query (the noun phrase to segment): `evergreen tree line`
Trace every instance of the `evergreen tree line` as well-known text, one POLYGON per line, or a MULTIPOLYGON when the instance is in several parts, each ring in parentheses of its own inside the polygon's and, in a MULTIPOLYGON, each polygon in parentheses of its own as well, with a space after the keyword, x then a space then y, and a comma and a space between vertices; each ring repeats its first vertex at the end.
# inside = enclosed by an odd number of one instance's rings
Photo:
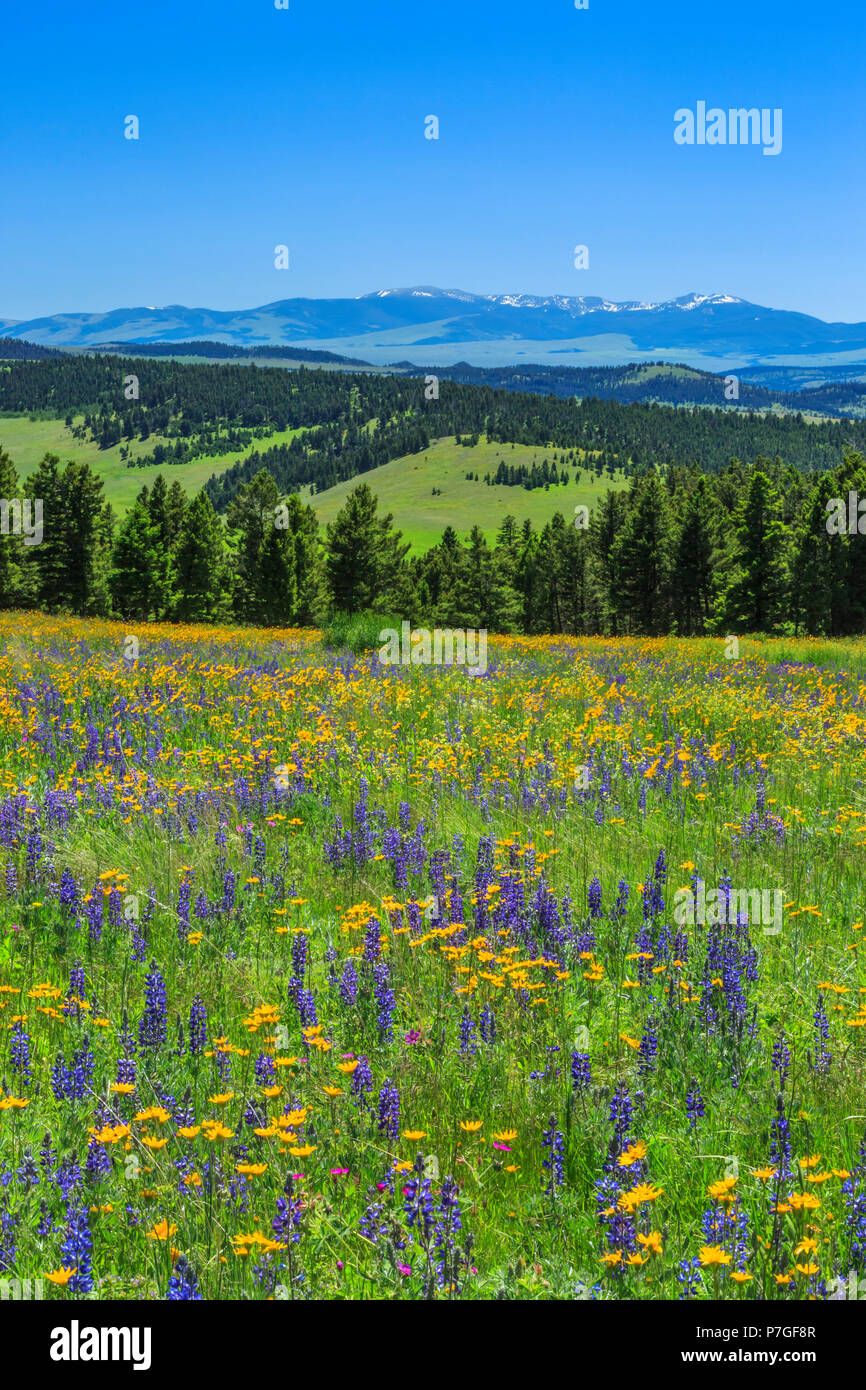
MULTIPOLYGON (((555 394, 562 397, 590 397, 615 400, 624 404, 650 401, 682 407, 717 407, 724 398, 732 410, 759 411, 776 407, 807 414, 813 412, 862 418, 866 407, 866 382, 855 378, 857 367, 851 367, 852 379, 827 380, 797 389, 769 387, 741 375, 738 380, 736 400, 725 395, 727 374, 705 372, 687 366, 659 361, 629 364, 622 367, 570 367, 546 364, 487 367, 475 367, 464 363, 442 369, 451 379, 462 384, 485 385, 524 393, 555 394)), ((784 368, 775 373, 784 381, 784 368)), ((414 369, 429 372, 436 369, 414 369)))
MULTIPOLYGON (((105 342, 99 345, 102 351, 126 355, 132 350, 137 357, 156 358, 200 357, 220 360, 287 359, 293 363, 316 363, 362 367, 371 365, 363 360, 319 349, 308 349, 294 345, 264 343, 253 347, 207 340, 191 340, 182 342, 168 342, 150 343, 138 341, 128 341, 123 344, 105 342)), ((5 355, 4 346, 19 340, 0 339, 0 361, 5 355)), ((23 357, 41 356, 47 354, 32 351, 8 354, 23 357)), ((32 344, 24 343, 25 348, 33 348, 32 344)))
POLYGON ((491 546, 477 525, 463 543, 450 526, 427 554, 397 563, 400 539, 372 544, 373 528, 380 523, 370 491, 361 484, 328 531, 329 585, 342 610, 395 610, 419 626, 475 627, 497 632, 689 636, 718 632, 784 632, 839 636, 866 632, 866 504, 862 521, 864 534, 829 534, 827 502, 855 493, 866 502, 866 458, 850 449, 839 467, 816 482, 777 460, 761 459, 751 467, 735 462, 716 477, 693 468, 653 471, 633 480, 628 490, 608 490, 585 527, 558 513, 540 529, 506 516, 491 546), (380 570, 353 571, 349 557, 360 552, 388 557, 380 570), (345 566, 336 565, 334 536, 341 536, 345 566))
POLYGON ((36 360, 52 358, 58 359, 65 356, 61 350, 17 339, 6 337, 0 337, 0 362, 27 360, 36 360))
MULTIPOLYGON (((566 468, 560 472, 555 463, 551 464, 545 458, 540 465, 534 461, 531 467, 524 465, 509 465, 501 461, 494 475, 486 472, 484 482, 489 485, 520 486, 527 490, 568 484, 570 476, 566 468)), ((575 481, 579 481, 579 471, 575 477, 575 481)), ((473 476, 478 480, 478 473, 473 476)))
POLYGON ((312 625, 327 609, 317 518, 294 494, 283 503, 272 477, 263 472, 238 495, 223 523, 203 490, 189 500, 178 480, 169 486, 161 473, 150 488, 144 487, 119 525, 109 503, 102 498, 103 484, 86 463, 70 462, 64 468, 56 456, 47 455, 22 489, 9 455, 0 450, 0 496, 42 501, 42 542, 28 546, 24 534, 0 534, 0 607, 35 607, 50 613, 69 612, 85 616, 112 616, 140 621, 238 622, 265 625, 312 625))
POLYGON ((753 466, 734 462, 716 476, 691 467, 653 470, 602 496, 593 516, 556 514, 540 530, 506 516, 491 545, 477 525, 463 542, 449 526, 425 555, 413 556, 366 483, 356 485, 335 520, 320 531, 315 514, 295 493, 286 497, 266 469, 241 486, 220 519, 205 488, 189 500, 177 480, 168 486, 162 475, 143 489, 119 525, 89 465, 46 456, 22 489, 10 457, 0 450, 0 497, 41 499, 44 519, 41 544, 27 546, 22 535, 0 534, 0 605, 132 619, 291 625, 318 625, 334 612, 396 611, 417 625, 486 628, 493 632, 688 635, 725 631, 799 632, 837 636, 866 632, 866 534, 828 531, 828 502, 854 494, 866 502, 866 457, 848 449, 840 466, 816 480, 777 459, 759 459, 753 466))
MULTIPOLYGON (((621 367, 571 367, 549 364, 491 367, 475 367, 463 362, 446 368, 404 364, 393 370, 398 376, 419 378, 434 373, 455 383, 567 398, 613 399, 623 404, 654 402, 678 406, 716 408, 724 399, 732 410, 765 411, 775 406, 792 412, 836 414, 862 418, 866 404, 866 382, 841 376, 835 381, 829 371, 826 380, 794 389, 779 385, 770 387, 741 374, 735 401, 726 396, 726 375, 659 361, 627 364, 621 367)), ((370 366, 362 360, 330 352, 291 345, 262 345, 253 347, 204 341, 194 342, 105 344, 86 360, 173 359, 192 357, 223 360, 284 359, 293 362, 363 368, 370 366)), ((0 338, 0 361, 55 359, 74 360, 70 353, 12 338, 0 338)), ((87 390, 79 391, 78 407, 98 399, 87 390)), ((777 369, 776 376, 784 381, 784 369, 777 369)))

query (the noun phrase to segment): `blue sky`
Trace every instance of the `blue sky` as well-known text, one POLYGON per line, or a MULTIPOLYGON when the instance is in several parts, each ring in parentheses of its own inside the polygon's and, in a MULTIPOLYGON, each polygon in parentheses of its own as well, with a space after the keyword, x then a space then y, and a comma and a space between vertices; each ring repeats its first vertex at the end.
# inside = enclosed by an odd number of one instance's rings
POLYGON ((597 294, 613 299, 663 299, 692 291, 723 292, 833 320, 865 320, 866 118, 860 92, 866 22, 862 1, 732 0, 716 5, 595 0, 579 12, 571 0, 292 0, 286 12, 267 0, 149 0, 143 7, 89 0, 82 7, 46 0, 6 11, 1 112, 0 316, 15 318, 141 304, 239 308, 296 296, 353 296, 383 287, 429 284, 478 292, 597 294), (783 108, 783 149, 775 158, 754 147, 679 147, 673 141, 674 111, 702 100, 710 106, 783 108), (132 113, 142 122, 139 142, 123 139, 123 120, 132 113), (274 269, 274 246, 290 246, 290 270, 274 269), (590 269, 573 268, 577 242, 590 247, 590 269), (424 139, 424 118, 439 116, 439 141, 424 139))

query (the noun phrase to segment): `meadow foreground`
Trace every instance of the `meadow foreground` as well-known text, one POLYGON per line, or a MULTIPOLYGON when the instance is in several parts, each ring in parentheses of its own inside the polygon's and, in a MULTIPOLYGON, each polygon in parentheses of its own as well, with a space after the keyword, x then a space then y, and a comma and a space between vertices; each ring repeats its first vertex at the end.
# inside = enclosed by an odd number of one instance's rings
POLYGON ((863 963, 866 730, 866 643, 747 641, 727 660, 724 640, 491 638, 488 671, 380 665, 376 655, 329 651, 312 631, 128 625, 4 612, 0 617, 0 1278, 41 1281, 45 1297, 61 1299, 658 1299, 795 1300, 849 1296, 866 1274, 866 974, 863 963))

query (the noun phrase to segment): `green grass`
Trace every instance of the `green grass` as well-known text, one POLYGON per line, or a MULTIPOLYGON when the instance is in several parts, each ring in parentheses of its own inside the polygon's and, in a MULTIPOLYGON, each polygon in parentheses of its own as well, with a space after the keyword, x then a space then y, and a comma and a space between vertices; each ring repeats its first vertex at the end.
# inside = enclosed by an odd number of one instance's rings
MULTIPOLYGON (((528 491, 522 487, 488 486, 483 480, 485 472, 495 473, 501 459, 510 466, 539 464, 562 452, 556 449, 481 442, 476 448, 465 448, 452 438, 436 441, 424 454, 398 458, 362 476, 378 498, 381 510, 394 513, 395 524, 415 552, 423 552, 436 544, 445 526, 450 525, 463 536, 477 523, 489 541, 493 539, 504 516, 511 514, 520 523, 528 519, 538 529, 559 512, 570 518, 579 503, 592 509, 608 487, 624 487, 624 480, 620 474, 613 481, 605 474, 599 484, 583 458, 578 466, 582 476, 578 486, 573 482, 575 466, 570 466, 568 485, 528 491), (466 472, 479 473, 482 481, 466 481, 466 472), (440 495, 431 495, 434 487, 442 489, 440 495)), ((310 499, 321 523, 332 521, 358 482, 357 478, 338 485, 310 499)))
POLYGON ((384 629, 400 630, 402 618, 392 615, 387 615, 370 611, 350 614, 341 611, 334 614, 323 631, 322 638, 324 647, 333 651, 348 651, 360 655, 380 646, 380 634, 384 629))
MULTIPOLYGON (((120 456, 121 444, 102 450, 95 441, 75 439, 62 419, 32 419, 26 415, 0 416, 0 444, 11 456, 22 479, 35 469, 47 452, 57 454, 64 463, 69 460, 87 462, 104 481, 104 495, 120 515, 127 511, 144 484, 151 486, 159 472, 170 482, 178 478, 189 495, 195 495, 213 474, 221 473, 254 451, 260 451, 291 440, 298 431, 293 429, 277 432, 264 440, 254 440, 252 444, 232 454, 203 456, 183 465, 168 464, 131 468, 120 456)), ((135 458, 151 454, 158 443, 167 441, 152 434, 146 441, 134 440, 129 443, 130 457, 135 458)))
POLYGON ((687 379, 704 375, 699 370, 683 366, 674 366, 665 364, 647 363, 636 367, 628 376, 624 376, 623 380, 631 383, 643 381, 650 378, 679 379, 687 379))

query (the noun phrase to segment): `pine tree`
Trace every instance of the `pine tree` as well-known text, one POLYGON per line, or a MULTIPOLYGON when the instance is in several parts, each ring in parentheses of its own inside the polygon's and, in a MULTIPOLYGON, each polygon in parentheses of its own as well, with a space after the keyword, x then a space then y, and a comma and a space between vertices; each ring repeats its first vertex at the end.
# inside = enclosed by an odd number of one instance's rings
POLYGON ((502 519, 496 538, 494 553, 504 579, 512 588, 516 588, 516 579, 521 550, 520 533, 516 519, 509 514, 502 519))
POLYGON ((674 548, 671 576, 671 596, 672 614, 680 636, 689 636, 705 632, 711 620, 715 588, 714 581, 714 558, 716 525, 712 495, 706 478, 701 475, 686 505, 674 548))
POLYGON ((114 519, 111 507, 102 497, 103 483, 85 462, 69 462, 62 471, 57 456, 46 455, 26 485, 26 496, 41 500, 43 509, 43 541, 31 549, 27 563, 32 566, 35 601, 46 611, 68 610, 86 616, 107 615, 111 610, 109 572, 114 519))
POLYGON ((839 607, 839 586, 844 587, 847 556, 846 538, 828 534, 826 527, 827 514, 826 502, 839 494, 835 475, 831 474, 821 479, 809 499, 796 527, 791 572, 791 608, 796 627, 815 635, 832 633, 835 627, 834 613, 839 607))
POLYGON ((563 526, 556 531, 556 541, 561 589, 561 611, 563 630, 572 634, 580 634, 586 630, 586 617, 589 561, 587 532, 577 529, 573 525, 567 526, 563 519, 563 526))
POLYGON ((478 525, 472 528, 464 554, 464 562, 461 568, 455 597, 461 626, 504 633, 512 630, 518 616, 519 606, 517 595, 502 573, 478 525))
POLYGON ((64 470, 62 484, 62 522, 65 551, 66 572, 65 576, 66 602, 72 611, 84 615, 107 615, 110 611, 109 574, 114 517, 111 507, 102 497, 103 483, 87 464, 70 461, 64 470))
POLYGON ((527 519, 524 523, 520 535, 520 547, 514 582, 520 605, 518 624, 520 632, 535 633, 543 630, 543 614, 546 610, 542 586, 542 577, 539 564, 539 540, 533 530, 531 522, 527 519))
POLYGON ((454 529, 450 526, 446 526, 437 545, 432 547, 423 555, 412 562, 411 571, 416 597, 412 612, 419 616, 423 615, 430 625, 453 626, 458 625, 457 608, 457 591, 459 578, 464 562, 464 553, 454 529))
POLYGON ((616 589, 613 595, 614 607, 628 630, 653 635, 667 631, 669 604, 670 544, 670 524, 668 496, 655 471, 646 474, 634 485, 629 513, 615 543, 616 589))
MULTIPOLYGON (((265 597, 266 580, 263 555, 266 542, 273 557, 274 553, 272 534, 275 528, 276 513, 280 498, 276 483, 268 470, 261 469, 249 483, 241 487, 227 509, 226 522, 231 531, 238 533, 236 544, 233 607, 235 616, 241 621, 256 623, 273 621, 266 616, 266 611, 274 596, 265 597)), ((287 557, 283 555, 279 560, 282 568, 287 557)))
MULTIPOLYGON (((0 534, 0 609, 14 607, 22 598, 22 568, 20 552, 23 545, 22 537, 11 534, 0 534)), ((0 447, 0 499, 8 503, 20 497, 17 473, 10 456, 0 447)))
POLYGON ((295 569, 297 596, 293 622, 301 626, 316 625, 323 617, 326 603, 319 537, 319 523, 312 507, 303 503, 298 495, 293 493, 286 500, 288 515, 288 528, 294 542, 295 569))
POLYGON ((735 577, 727 596, 728 621, 741 631, 772 633, 778 627, 783 615, 786 592, 786 562, 787 534, 781 520, 778 494, 766 474, 760 468, 752 474, 746 498, 738 512, 736 532, 735 577))
MULTIPOLYGON (((858 515, 858 531, 856 536, 850 536, 847 548, 847 562, 844 579, 844 606, 839 619, 840 629, 846 633, 863 633, 866 629, 866 536, 861 528, 866 529, 866 521, 858 515)), ((841 472, 843 476, 839 494, 846 495, 849 490, 856 491, 860 503, 866 496, 866 456, 857 451, 847 449, 841 472)))
POLYGON ((392 515, 377 516, 377 500, 366 483, 350 492, 345 505, 333 522, 328 524, 325 569, 332 602, 338 611, 353 613, 372 608, 393 594, 409 545, 403 544, 401 534, 392 529, 392 515))
POLYGON ((592 559, 592 574, 589 604, 594 614, 593 628, 597 631, 609 631, 616 636, 618 632, 618 612, 617 599, 619 560, 617 541, 620 529, 625 520, 628 499, 624 493, 608 490, 602 498, 591 517, 589 534, 592 559))
POLYGON ((182 527, 177 549, 177 573, 178 595, 175 607, 175 616, 182 621, 207 623, 223 621, 229 612, 229 575, 224 553, 222 526, 207 495, 203 490, 189 504, 182 527))
POLYGON ((164 476, 160 472, 154 481, 147 503, 150 518, 156 526, 159 543, 169 554, 173 552, 178 541, 187 505, 186 495, 180 482, 176 479, 172 482, 171 487, 167 486, 164 476))
POLYGON ((138 497, 120 527, 113 549, 113 570, 109 581, 115 608, 121 616, 146 621, 160 618, 171 606, 171 586, 172 570, 170 553, 164 548, 158 524, 153 520, 146 501, 138 497))
POLYGON ((531 614, 532 630, 541 633, 560 633, 564 630, 562 608, 562 584, 561 567, 552 522, 547 522, 541 530, 534 558, 534 592, 531 614))
POLYGON ((25 559, 30 575, 31 587, 35 604, 43 611, 56 612, 63 606, 65 599, 65 545, 62 525, 57 525, 57 518, 62 515, 62 479, 60 461, 56 455, 46 454, 25 484, 26 495, 33 499, 41 499, 43 508, 43 539, 41 545, 31 548, 25 559))
POLYGON ((295 553, 295 540, 288 528, 280 529, 272 522, 260 550, 261 575, 257 587, 258 609, 258 620, 268 626, 289 626, 293 623, 298 604, 298 595, 295 553))

